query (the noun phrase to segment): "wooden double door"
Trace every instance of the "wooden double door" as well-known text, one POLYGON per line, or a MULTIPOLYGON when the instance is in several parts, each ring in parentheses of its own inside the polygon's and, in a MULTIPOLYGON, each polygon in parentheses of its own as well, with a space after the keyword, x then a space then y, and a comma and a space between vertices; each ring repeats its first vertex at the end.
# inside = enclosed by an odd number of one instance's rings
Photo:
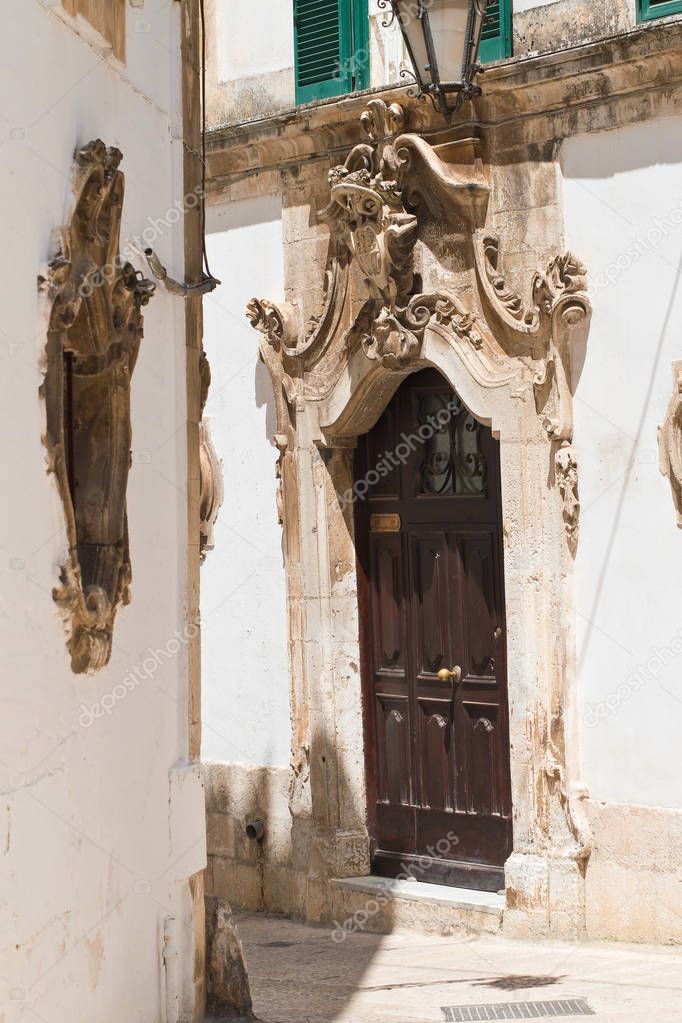
POLYGON ((424 881, 495 891, 503 887, 503 865, 512 847, 499 449, 490 429, 477 422, 436 370, 424 370, 405 380, 373 430, 360 441, 356 461, 355 484, 366 762, 373 873, 391 877, 409 875, 424 881))

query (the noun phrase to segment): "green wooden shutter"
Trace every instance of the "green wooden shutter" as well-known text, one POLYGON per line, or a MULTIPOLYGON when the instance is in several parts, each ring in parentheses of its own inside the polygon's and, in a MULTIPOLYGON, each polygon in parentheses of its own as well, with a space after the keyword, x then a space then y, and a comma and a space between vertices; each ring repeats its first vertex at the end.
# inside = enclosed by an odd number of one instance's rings
POLYGON ((677 13, 682 12, 682 0, 637 0, 638 6, 638 17, 640 21, 645 21, 677 13))
POLYGON ((294 0, 294 30, 296 102, 300 104, 346 94, 356 89, 366 88, 368 83, 369 54, 368 39, 368 0, 294 0))
POLYGON ((352 0, 353 20, 353 39, 354 73, 353 89, 357 92, 370 87, 369 15, 368 0, 352 0))
POLYGON ((511 39, 511 5, 510 0, 492 0, 488 5, 482 33, 479 54, 479 58, 482 64, 510 57, 512 52, 511 39))

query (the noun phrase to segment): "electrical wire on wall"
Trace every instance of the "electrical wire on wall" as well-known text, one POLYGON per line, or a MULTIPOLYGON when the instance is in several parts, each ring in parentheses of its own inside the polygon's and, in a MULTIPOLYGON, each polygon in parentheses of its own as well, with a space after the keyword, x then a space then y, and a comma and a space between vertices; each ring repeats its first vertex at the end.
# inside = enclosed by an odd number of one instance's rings
POLYGON ((207 72, 205 0, 199 0, 201 43, 200 91, 201 99, 201 139, 199 156, 201 163, 201 192, 200 215, 203 272, 201 280, 194 285, 177 281, 169 276, 167 270, 151 247, 144 250, 151 272, 164 286, 170 293, 186 298, 199 296, 214 290, 221 282, 211 274, 207 253, 206 236, 206 132, 207 124, 206 101, 206 76, 207 72))
POLYGON ((209 278, 214 279, 209 266, 206 241, 206 142, 207 120, 206 87, 207 63, 206 55, 207 43, 205 8, 205 0, 199 0, 201 36, 201 109, 202 113, 201 148, 202 178, 201 213, 202 253, 205 272, 209 278))

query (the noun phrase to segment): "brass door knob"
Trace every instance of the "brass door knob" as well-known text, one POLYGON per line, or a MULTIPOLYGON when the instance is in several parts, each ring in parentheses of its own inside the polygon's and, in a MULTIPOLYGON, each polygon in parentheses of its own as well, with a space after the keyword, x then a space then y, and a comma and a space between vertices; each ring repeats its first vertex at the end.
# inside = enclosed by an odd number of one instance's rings
POLYGON ((446 682, 451 680, 455 684, 460 682, 462 678, 462 670, 460 666, 455 666, 450 670, 446 668, 443 668, 438 671, 437 676, 441 681, 446 682))

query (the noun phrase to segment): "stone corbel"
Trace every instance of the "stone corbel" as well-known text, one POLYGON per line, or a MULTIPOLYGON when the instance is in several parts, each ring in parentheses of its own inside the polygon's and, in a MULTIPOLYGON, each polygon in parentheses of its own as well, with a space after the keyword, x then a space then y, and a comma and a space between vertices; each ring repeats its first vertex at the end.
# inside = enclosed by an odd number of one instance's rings
POLYGON ((417 134, 404 134, 396 139, 389 165, 397 177, 406 204, 411 208, 426 207, 433 218, 447 222, 455 220, 466 225, 470 233, 482 227, 485 222, 491 188, 485 179, 478 153, 478 140, 465 138, 448 144, 433 146, 417 134))
POLYGON ((558 442, 571 442, 573 437, 573 411, 572 400, 574 395, 576 370, 575 361, 580 350, 586 341, 591 315, 591 303, 586 293, 586 268, 569 252, 553 259, 544 275, 536 275, 533 285, 533 291, 540 310, 541 323, 544 316, 548 324, 546 358, 547 366, 551 368, 556 384, 556 409, 554 414, 547 417, 545 425, 551 437, 558 442))
POLYGON ((667 477, 670 484, 678 529, 682 527, 682 361, 675 361, 673 365, 673 394, 668 406, 664 423, 658 428, 659 464, 661 473, 667 477))

